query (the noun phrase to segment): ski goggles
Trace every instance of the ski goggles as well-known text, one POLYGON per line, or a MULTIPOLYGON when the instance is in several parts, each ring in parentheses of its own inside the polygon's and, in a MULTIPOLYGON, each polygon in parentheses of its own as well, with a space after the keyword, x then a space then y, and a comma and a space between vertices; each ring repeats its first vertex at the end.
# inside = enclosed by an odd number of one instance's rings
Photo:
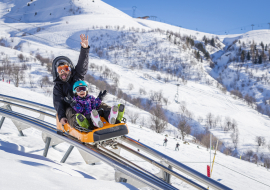
POLYGON ((67 72, 67 71, 71 70, 70 69, 68 65, 62 65, 57 67, 57 72, 60 73, 63 71, 67 72))
POLYGON ((80 86, 75 89, 77 91, 75 92, 87 91, 87 87, 83 86, 80 86))

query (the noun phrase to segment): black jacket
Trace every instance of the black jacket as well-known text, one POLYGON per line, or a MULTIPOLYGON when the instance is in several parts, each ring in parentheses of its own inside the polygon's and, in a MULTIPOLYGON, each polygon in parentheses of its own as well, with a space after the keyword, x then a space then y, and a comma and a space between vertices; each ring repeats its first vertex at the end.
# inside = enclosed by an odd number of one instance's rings
POLYGON ((59 121, 63 118, 66 117, 66 110, 69 106, 65 101, 64 103, 63 98, 67 96, 69 93, 72 97, 73 93, 72 88, 74 83, 79 80, 84 80, 84 76, 86 75, 88 69, 89 53, 90 48, 88 45, 88 48, 82 48, 81 46, 81 49, 78 62, 75 68, 71 70, 71 75, 68 81, 67 82, 63 82, 59 77, 59 75, 54 81, 55 83, 53 91, 53 103, 58 115, 59 121))

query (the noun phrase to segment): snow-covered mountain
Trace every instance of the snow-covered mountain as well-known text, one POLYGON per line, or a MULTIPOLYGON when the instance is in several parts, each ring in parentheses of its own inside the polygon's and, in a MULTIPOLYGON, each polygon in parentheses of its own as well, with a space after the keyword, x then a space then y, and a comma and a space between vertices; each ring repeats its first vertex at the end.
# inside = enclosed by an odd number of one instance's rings
MULTIPOLYGON (((260 164, 270 154, 267 146, 270 142, 269 133, 270 122, 268 117, 259 113, 241 99, 235 99, 227 90, 238 90, 244 95, 248 93, 256 98, 257 103, 261 105, 269 99, 268 78, 268 64, 255 65, 250 62, 241 63, 237 60, 228 63, 229 59, 239 55, 239 49, 248 51, 252 42, 257 43, 257 50, 261 49, 260 42, 268 45, 270 40, 267 30, 252 31, 244 34, 226 36, 222 36, 190 30, 150 20, 134 19, 113 7, 99 0, 92 1, 86 0, 73 1, 65 0, 52 1, 30 0, 0 1, 0 61, 0 66, 8 65, 17 66, 24 69, 24 74, 18 82, 19 87, 45 94, 51 101, 52 86, 51 67, 50 63, 53 58, 62 55, 67 56, 76 64, 78 58, 80 45, 79 34, 84 33, 88 35, 91 48, 89 74, 97 80, 103 80, 112 86, 111 95, 106 101, 113 103, 119 102, 127 103, 127 118, 131 117, 135 113, 140 113, 137 124, 150 128, 151 124, 149 111, 158 102, 162 105, 169 122, 168 127, 163 134, 168 134, 174 137, 181 135, 177 129, 180 119, 188 118, 192 136, 186 138, 191 141, 195 137, 201 141, 207 141, 199 138, 207 128, 224 143, 220 150, 225 153, 244 158, 247 152, 252 150, 254 155, 260 158, 260 164), (257 137, 265 137, 265 146, 259 146, 255 141, 257 137), (162 99, 154 97, 162 90, 162 99), (176 98, 177 84, 180 84, 178 98, 176 98), (207 53, 212 56, 212 59, 216 64, 207 58, 207 53), (236 133, 239 138, 235 144, 236 133)), ((141 129, 135 130, 134 137, 140 139, 139 132, 143 135, 163 139, 147 129, 141 129)), ((13 69, 0 70, 5 80, 11 80, 11 85, 16 83, 13 75, 8 73, 13 69)), ((201 154, 197 149, 190 155, 188 148, 183 153, 191 156, 185 158, 189 160, 192 155, 201 154)), ((92 83, 92 94, 98 92, 95 87, 96 83, 92 83)), ((224 157, 226 161, 232 159, 234 163, 243 162, 232 158, 224 157)), ((200 171, 204 172, 206 166, 202 164, 200 171)), ((0 83, 1 94, 4 88, 0 83)), ((174 154, 163 150, 167 154, 174 154)), ((267 105, 261 106, 266 109, 267 105)), ((9 96, 10 92, 5 90, 9 96)), ((45 103, 51 105, 51 102, 45 103)), ((268 52, 264 53, 269 56, 268 52)))

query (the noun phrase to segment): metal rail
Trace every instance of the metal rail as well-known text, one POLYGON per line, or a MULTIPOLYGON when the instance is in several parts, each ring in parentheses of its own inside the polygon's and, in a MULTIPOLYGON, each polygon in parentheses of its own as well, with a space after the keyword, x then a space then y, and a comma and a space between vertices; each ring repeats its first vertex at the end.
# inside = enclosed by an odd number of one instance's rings
POLYGON ((44 110, 42 111, 47 111, 51 112, 56 113, 55 109, 53 107, 42 104, 41 104, 34 102, 18 98, 16 98, 14 97, 1 94, 0 93, 0 98, 1 98, 7 101, 7 100, 10 101, 11 101, 23 104, 30 106, 32 106, 37 108, 41 108, 44 110))
POLYGON ((134 154, 144 160, 148 162, 162 170, 166 172, 187 183, 198 189, 202 190, 206 190, 208 189, 183 176, 166 167, 159 163, 153 160, 130 148, 120 143, 117 143, 117 147, 118 146, 131 153, 134 154))
POLYGON ((8 118, 13 119, 45 132, 50 135, 58 138, 94 156, 113 167, 114 169, 119 171, 141 182, 154 189, 170 189, 174 190, 177 189, 169 184, 164 184, 164 182, 146 174, 135 168, 116 159, 113 159, 107 156, 102 150, 98 149, 93 146, 89 145, 90 144, 85 145, 68 137, 57 134, 55 129, 52 124, 45 122, 23 114, 1 108, 0 109, 0 115, 1 115, 8 118))
MULTIPOLYGON (((137 148, 142 150, 155 157, 161 160, 166 162, 167 164, 172 166, 172 167, 177 169, 187 175, 215 189, 220 190, 230 190, 232 189, 216 181, 185 165, 175 160, 152 148, 148 146, 129 137, 126 136, 121 138, 123 141, 137 148)), ((194 184, 189 184, 192 185, 194 184)))
POLYGON ((41 111, 36 109, 24 106, 19 104, 15 104, 15 103, 3 100, 0 100, 1 103, 7 104, 18 107, 31 111, 39 113, 52 118, 55 118, 56 116, 52 114, 41 111))

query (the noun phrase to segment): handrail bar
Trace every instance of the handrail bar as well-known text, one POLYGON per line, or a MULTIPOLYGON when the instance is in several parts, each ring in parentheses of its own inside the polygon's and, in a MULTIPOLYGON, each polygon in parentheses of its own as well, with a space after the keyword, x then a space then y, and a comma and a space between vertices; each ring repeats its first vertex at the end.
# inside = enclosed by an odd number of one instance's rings
POLYGON ((42 111, 47 111, 51 112, 56 113, 56 111, 54 107, 49 106, 42 104, 26 100, 14 97, 1 94, 0 93, 0 98, 4 99, 5 100, 13 101, 19 103, 25 104, 31 106, 38 107, 36 108, 41 108, 44 110, 42 111))
POLYGON ((27 107, 19 104, 15 104, 15 103, 2 100, 0 100, 1 103, 12 105, 18 107, 23 108, 27 110, 39 113, 45 115, 49 117, 56 118, 56 115, 51 114, 49 113, 34 109, 34 108, 27 107))

